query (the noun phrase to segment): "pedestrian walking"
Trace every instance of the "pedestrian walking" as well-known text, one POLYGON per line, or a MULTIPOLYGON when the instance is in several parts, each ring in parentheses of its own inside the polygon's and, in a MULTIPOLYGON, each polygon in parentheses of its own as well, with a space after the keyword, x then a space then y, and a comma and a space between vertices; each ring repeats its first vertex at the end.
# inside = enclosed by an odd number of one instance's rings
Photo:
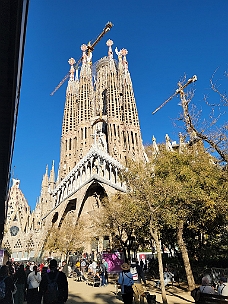
POLYGON ((13 294, 15 291, 15 286, 13 282, 12 276, 9 275, 9 270, 8 266, 4 265, 0 268, 0 285, 5 285, 4 292, 2 289, 1 294, 2 299, 0 299, 0 304, 12 304, 14 303, 13 298, 13 294))
POLYGON ((24 297, 27 280, 26 274, 24 269, 24 265, 22 264, 21 264, 16 272, 14 276, 14 280, 17 289, 15 294, 14 295, 14 300, 15 304, 23 304, 24 302, 24 297))
POLYGON ((67 278, 68 276, 68 266, 65 260, 64 262, 63 260, 62 265, 62 271, 66 276, 67 278))
POLYGON ((33 265, 33 271, 28 275, 27 282, 28 286, 27 293, 27 304, 40 304, 40 297, 39 290, 38 290, 41 280, 41 274, 38 272, 36 264, 34 267, 33 265))
POLYGON ((57 269, 57 261, 54 259, 52 259, 49 264, 50 272, 46 273, 43 277, 40 286, 40 291, 43 297, 43 303, 46 304, 52 303, 53 304, 62 304, 67 301, 68 297, 68 282, 65 274, 57 269))
POLYGON ((133 300, 133 290, 132 285, 134 284, 133 277, 130 271, 130 265, 126 263, 123 263, 121 266, 122 271, 119 276, 118 282, 121 286, 121 292, 124 304, 132 304, 133 300))

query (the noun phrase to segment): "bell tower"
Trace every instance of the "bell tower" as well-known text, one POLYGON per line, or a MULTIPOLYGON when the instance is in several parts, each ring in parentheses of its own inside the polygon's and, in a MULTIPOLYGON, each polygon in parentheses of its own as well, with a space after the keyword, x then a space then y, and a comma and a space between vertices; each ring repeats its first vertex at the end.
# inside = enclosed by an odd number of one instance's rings
POLYGON ((114 59, 112 48, 114 42, 109 39, 106 44, 108 47, 108 55, 95 62, 92 66, 92 52, 88 52, 88 47, 84 43, 81 47, 82 55, 82 62, 80 76, 78 76, 78 71, 74 69, 75 60, 73 58, 69 59, 70 69, 70 77, 66 92, 66 99, 63 120, 61 142, 61 151, 58 181, 61 182, 65 177, 89 151, 91 147, 95 147, 99 150, 106 153, 118 161, 124 166, 128 158, 137 160, 146 158, 142 142, 137 110, 131 78, 126 57, 128 53, 127 49, 115 50, 119 60, 114 59))

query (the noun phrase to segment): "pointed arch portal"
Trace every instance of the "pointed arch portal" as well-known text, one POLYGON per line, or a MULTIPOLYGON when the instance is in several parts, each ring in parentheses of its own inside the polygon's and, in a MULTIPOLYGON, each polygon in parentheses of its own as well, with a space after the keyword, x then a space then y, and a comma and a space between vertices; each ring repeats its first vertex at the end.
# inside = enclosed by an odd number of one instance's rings
POLYGON ((106 197, 107 197, 107 194, 104 188, 96 181, 94 181, 89 187, 86 192, 81 204, 78 214, 78 218, 80 218, 81 214, 84 213, 88 213, 97 209, 98 208, 100 208, 102 200, 106 197))

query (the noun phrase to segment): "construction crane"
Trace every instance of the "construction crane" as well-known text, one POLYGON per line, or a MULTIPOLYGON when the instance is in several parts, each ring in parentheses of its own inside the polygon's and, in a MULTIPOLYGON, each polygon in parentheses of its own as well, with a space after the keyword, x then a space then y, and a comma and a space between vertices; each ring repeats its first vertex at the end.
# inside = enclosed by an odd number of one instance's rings
MULTIPOLYGON (((94 48, 96 45, 102 38, 113 26, 112 22, 108 22, 103 30, 97 37, 93 43, 89 42, 87 45, 87 51, 86 49, 87 55, 89 55, 89 53, 93 52, 94 48)), ((54 94, 62 85, 69 77, 70 76, 70 72, 68 72, 68 73, 61 81, 50 95, 53 96, 54 94)), ((80 62, 81 64, 82 58, 82 56, 73 66, 75 69, 76 70, 78 69, 80 62)))
POLYGON ((182 102, 183 100, 184 92, 183 90, 190 84, 196 81, 197 80, 197 76, 195 75, 191 78, 183 85, 179 82, 178 83, 179 88, 175 91, 175 93, 164 102, 157 108, 151 113, 154 114, 158 111, 167 103, 173 98, 179 94, 180 94, 182 102))

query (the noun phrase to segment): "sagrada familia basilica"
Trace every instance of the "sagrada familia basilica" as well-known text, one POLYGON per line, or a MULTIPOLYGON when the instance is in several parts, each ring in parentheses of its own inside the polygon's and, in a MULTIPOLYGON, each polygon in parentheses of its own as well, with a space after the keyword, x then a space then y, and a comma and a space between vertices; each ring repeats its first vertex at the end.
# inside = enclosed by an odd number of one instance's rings
MULTIPOLYGON (((50 227, 54 224, 60 226, 68 212, 74 211, 76 217, 80 219, 80 216, 100 207, 100 202, 104 196, 109 196, 117 191, 126 192, 125 186, 119 178, 119 172, 125 165, 128 158, 147 161, 147 157, 143 147, 138 115, 131 78, 128 68, 127 56, 128 52, 126 49, 114 49, 118 59, 114 59, 112 47, 114 41, 108 40, 106 44, 108 48, 108 55, 102 58, 92 65, 91 60, 93 55, 88 50, 86 45, 81 46, 82 56, 80 74, 76 68, 74 58, 69 59, 70 69, 69 79, 66 91, 66 97, 63 117, 60 150, 60 160, 57 179, 55 175, 54 161, 50 173, 47 168, 42 180, 41 192, 34 211, 32 212, 20 188, 20 181, 15 179, 9 193, 7 217, 2 245, 12 253, 12 257, 16 260, 23 260, 42 257, 44 241, 50 227)), ((170 143, 167 137, 167 147, 171 149, 170 143)), ((152 145, 157 149, 155 138, 152 145)))

